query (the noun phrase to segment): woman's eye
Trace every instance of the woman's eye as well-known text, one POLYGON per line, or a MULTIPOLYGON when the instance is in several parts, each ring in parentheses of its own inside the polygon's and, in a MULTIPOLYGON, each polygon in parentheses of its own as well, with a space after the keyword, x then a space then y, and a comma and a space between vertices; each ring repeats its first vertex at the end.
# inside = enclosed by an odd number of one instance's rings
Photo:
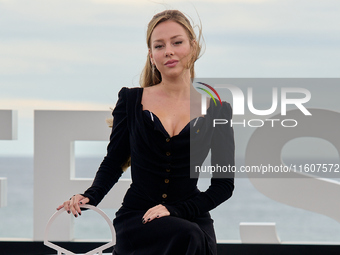
POLYGON ((175 45, 182 44, 182 41, 178 41, 174 43, 177 44, 175 45))
POLYGON ((161 48, 163 46, 161 45, 155 45, 154 48, 157 49, 161 48))

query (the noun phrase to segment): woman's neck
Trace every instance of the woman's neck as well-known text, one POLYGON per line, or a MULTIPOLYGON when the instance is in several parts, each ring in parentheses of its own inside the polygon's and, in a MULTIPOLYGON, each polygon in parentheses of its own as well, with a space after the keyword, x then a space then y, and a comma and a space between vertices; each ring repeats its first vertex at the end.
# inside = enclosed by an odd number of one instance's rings
POLYGON ((181 98, 190 96, 190 90, 191 84, 190 79, 190 75, 183 74, 182 76, 179 76, 175 78, 165 78, 167 77, 162 78, 162 83, 161 81, 160 86, 162 86, 163 91, 172 97, 181 98))

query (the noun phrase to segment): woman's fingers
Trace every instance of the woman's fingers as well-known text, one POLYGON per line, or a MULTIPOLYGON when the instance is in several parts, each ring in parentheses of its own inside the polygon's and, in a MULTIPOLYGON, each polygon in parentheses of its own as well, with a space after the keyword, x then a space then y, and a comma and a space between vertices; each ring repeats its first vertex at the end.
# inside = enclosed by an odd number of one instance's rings
POLYGON ((76 195, 75 195, 71 198, 70 203, 70 207, 72 214, 76 217, 78 217, 78 215, 81 215, 81 210, 79 204, 80 206, 80 200, 84 199, 85 197, 81 196, 83 195, 78 194, 76 195))
POLYGON ((64 207, 63 203, 61 206, 60 204, 57 208, 57 210, 59 210, 63 208, 64 207))
POLYGON ((150 208, 144 215, 142 219, 142 223, 144 224, 153 220, 157 218, 160 218, 165 216, 169 216, 170 214, 166 207, 162 205, 157 205, 157 206, 150 208))
POLYGON ((68 213, 70 213, 70 201, 65 201, 63 205, 65 206, 63 206, 68 213))
POLYGON ((89 202, 89 199, 79 194, 78 194, 71 197, 70 200, 65 201, 64 203, 57 208, 57 210, 63 209, 64 207, 68 214, 72 213, 75 217, 79 217, 77 216, 82 214, 81 213, 80 205, 85 204, 89 202))
POLYGON ((71 207, 71 210, 74 216, 77 217, 78 217, 78 214, 81 215, 81 210, 79 204, 79 199, 80 201, 79 196, 78 198, 76 194, 75 196, 73 196, 71 200, 73 202, 72 206, 73 204, 73 207, 71 207))
POLYGON ((90 201, 89 198, 85 197, 82 197, 84 198, 79 201, 79 202, 81 205, 86 204, 90 201))

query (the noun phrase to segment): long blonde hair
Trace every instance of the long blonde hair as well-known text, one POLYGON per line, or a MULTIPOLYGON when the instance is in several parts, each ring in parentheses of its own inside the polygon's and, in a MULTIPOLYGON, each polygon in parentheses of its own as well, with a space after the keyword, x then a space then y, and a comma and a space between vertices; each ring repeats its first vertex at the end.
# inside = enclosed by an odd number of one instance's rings
MULTIPOLYGON (((192 80, 195 76, 194 65, 195 61, 200 57, 201 49, 200 40, 202 36, 201 27, 199 27, 199 34, 197 38, 194 29, 189 20, 183 13, 177 10, 166 10, 153 16, 147 27, 147 33, 146 40, 148 49, 151 49, 151 36, 154 29, 157 25, 165 21, 172 20, 176 22, 182 26, 187 32, 192 49, 191 59, 188 62, 188 69, 190 69, 190 75, 192 80)), ((155 85, 161 82, 162 78, 160 73, 156 67, 152 68, 151 59, 148 53, 145 66, 141 74, 140 79, 140 83, 141 87, 147 87, 155 85)))
MULTIPOLYGON (((200 40, 202 37, 201 31, 201 27, 199 27, 199 33, 198 37, 197 37, 191 24, 187 17, 181 12, 177 10, 167 10, 154 15, 148 25, 146 41, 149 49, 151 48, 151 43, 150 41, 151 35, 155 27, 162 22, 169 20, 172 20, 183 26, 187 33, 189 38, 192 49, 191 59, 188 62, 188 69, 190 69, 190 75, 192 80, 195 76, 194 65, 195 61, 200 57, 201 49, 200 40)), ((153 72, 149 54, 148 53, 146 63, 140 77, 140 83, 141 87, 147 87, 155 85, 161 82, 162 80, 160 72, 155 67, 153 72)), ((131 157, 121 165, 122 169, 124 172, 131 164, 131 157)), ((113 122, 111 118, 109 121, 107 119, 108 125, 112 127, 113 122)))

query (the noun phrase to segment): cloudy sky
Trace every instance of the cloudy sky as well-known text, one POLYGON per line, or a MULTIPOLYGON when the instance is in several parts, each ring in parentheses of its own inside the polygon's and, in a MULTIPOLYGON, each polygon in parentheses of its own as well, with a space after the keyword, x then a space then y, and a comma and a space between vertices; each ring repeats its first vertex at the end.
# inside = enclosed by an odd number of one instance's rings
POLYGON ((38 109, 81 110, 109 110, 115 103, 119 89, 123 86, 131 87, 138 86, 139 75, 146 60, 147 49, 145 41, 146 26, 153 15, 165 9, 178 9, 189 15, 197 25, 201 19, 206 49, 204 55, 197 62, 196 72, 198 77, 302 77, 306 78, 327 77, 339 77, 340 63, 340 2, 335 0, 212 0, 188 1, 102 0, 0 0, 0 109, 12 109, 18 111, 18 141, 0 141, 0 156, 13 155, 33 155, 33 110, 38 109))

